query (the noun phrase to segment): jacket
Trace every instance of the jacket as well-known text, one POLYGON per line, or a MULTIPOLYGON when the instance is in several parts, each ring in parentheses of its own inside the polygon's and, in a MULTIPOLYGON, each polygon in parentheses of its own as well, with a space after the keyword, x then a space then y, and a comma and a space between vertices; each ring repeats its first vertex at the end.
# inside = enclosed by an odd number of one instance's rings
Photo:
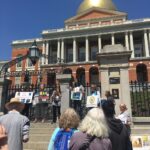
POLYGON ((109 137, 111 141, 112 145, 112 150, 132 150, 132 146, 128 133, 126 126, 122 124, 121 120, 114 118, 107 118, 108 125, 110 129, 109 137))
POLYGON ((85 133, 81 132, 77 132, 71 137, 70 142, 69 150, 112 150, 112 148, 111 141, 107 138, 99 138, 90 136, 85 133))

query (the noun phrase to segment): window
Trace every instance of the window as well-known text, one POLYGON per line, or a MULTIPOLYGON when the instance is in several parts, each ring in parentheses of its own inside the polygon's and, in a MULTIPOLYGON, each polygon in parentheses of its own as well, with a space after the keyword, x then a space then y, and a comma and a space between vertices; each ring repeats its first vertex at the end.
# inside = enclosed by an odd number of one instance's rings
POLYGON ((147 66, 144 64, 139 64, 139 66, 138 64, 136 68, 137 78, 138 82, 147 82, 148 80, 147 66))
POLYGON ((134 45, 135 53, 135 57, 142 57, 142 44, 136 44, 134 45))
POLYGON ((96 55, 98 51, 98 47, 96 46, 91 46, 90 51, 90 60, 96 60, 96 55))
POLYGON ((79 51, 78 55, 79 57, 78 58, 80 62, 83 61, 85 61, 85 47, 79 47, 79 51))
POLYGON ((72 62, 73 60, 73 49, 71 48, 67 48, 66 51, 66 61, 68 62, 72 62))

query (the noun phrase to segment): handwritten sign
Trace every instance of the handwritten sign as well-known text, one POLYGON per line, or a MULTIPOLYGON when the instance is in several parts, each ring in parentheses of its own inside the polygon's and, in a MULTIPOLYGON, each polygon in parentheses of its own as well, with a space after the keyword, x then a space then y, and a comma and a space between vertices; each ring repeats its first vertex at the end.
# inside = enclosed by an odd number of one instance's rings
POLYGON ((22 103, 32 103, 33 93, 34 92, 16 92, 15 94, 15 98, 19 98, 22 103))

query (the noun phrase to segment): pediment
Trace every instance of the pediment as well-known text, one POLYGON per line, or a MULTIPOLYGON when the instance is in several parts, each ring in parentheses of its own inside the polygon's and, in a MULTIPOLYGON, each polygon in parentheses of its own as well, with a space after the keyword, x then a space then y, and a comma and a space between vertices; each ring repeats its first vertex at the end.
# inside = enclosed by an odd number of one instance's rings
POLYGON ((94 19, 99 18, 110 17, 114 15, 115 14, 104 12, 97 11, 94 11, 90 12, 81 16, 76 18, 75 20, 79 21, 80 20, 94 19))
POLYGON ((84 12, 80 14, 68 19, 68 20, 65 21, 65 23, 82 21, 83 19, 83 21, 91 19, 100 19, 109 17, 118 16, 126 16, 127 14, 123 12, 108 10, 94 7, 92 8, 91 8, 84 12))

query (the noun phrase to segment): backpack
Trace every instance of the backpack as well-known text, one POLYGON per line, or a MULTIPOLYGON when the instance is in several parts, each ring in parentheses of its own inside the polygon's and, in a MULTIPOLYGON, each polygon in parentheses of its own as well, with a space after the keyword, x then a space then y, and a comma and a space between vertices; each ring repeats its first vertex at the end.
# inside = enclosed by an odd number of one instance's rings
POLYGON ((74 132, 75 131, 73 129, 68 130, 70 131, 63 130, 65 129, 60 129, 56 135, 54 143, 54 150, 68 150, 69 149, 69 145, 70 139, 72 136, 74 132))

